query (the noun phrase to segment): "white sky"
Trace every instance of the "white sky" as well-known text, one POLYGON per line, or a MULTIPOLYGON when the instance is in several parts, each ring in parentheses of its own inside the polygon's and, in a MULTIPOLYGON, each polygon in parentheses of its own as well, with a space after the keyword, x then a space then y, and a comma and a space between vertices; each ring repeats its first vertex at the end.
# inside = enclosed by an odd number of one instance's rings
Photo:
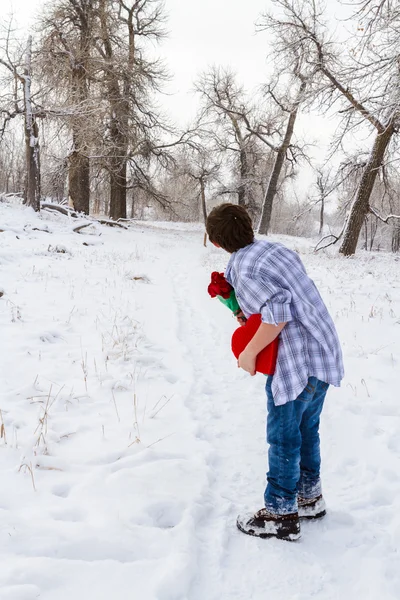
POLYGON ((178 105, 186 104, 185 111, 193 102, 193 97, 190 92, 194 79, 209 66, 215 64, 232 67, 238 74, 238 78, 248 89, 260 85, 265 79, 267 47, 265 34, 255 34, 255 21, 267 4, 265 0, 204 0, 197 2, 191 0, 166 0, 166 6, 170 16, 169 21, 170 35, 162 47, 166 50, 166 58, 174 73, 174 80, 170 88, 179 95, 178 105))

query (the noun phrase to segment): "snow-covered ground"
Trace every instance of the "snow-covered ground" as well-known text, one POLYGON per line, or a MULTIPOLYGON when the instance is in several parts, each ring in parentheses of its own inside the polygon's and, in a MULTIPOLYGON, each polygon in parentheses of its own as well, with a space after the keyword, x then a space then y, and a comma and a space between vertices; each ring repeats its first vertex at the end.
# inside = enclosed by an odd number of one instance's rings
POLYGON ((235 323, 228 310, 205 293, 211 271, 224 269, 228 255, 209 246, 204 249, 202 227, 135 223, 125 230, 96 225, 80 234, 71 232, 76 223, 61 215, 35 215, 31 210, 9 203, 0 203, 0 331, 0 413, 0 600, 126 600, 133 597, 145 600, 388 600, 400 597, 400 263, 394 255, 362 253, 348 260, 333 253, 313 255, 311 241, 289 238, 277 238, 299 251, 335 319, 343 345, 347 375, 342 388, 330 390, 322 422, 323 483, 330 514, 320 522, 303 524, 301 540, 295 544, 246 537, 235 528, 238 511, 261 508, 267 467, 264 378, 239 371, 228 346, 235 323))

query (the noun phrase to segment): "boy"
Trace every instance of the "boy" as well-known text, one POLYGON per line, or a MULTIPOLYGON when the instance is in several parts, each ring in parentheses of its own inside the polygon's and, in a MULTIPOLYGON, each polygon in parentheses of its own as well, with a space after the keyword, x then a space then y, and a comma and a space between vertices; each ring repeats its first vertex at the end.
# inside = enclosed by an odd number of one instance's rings
POLYGON ((319 423, 325 397, 329 385, 339 386, 343 376, 342 354, 334 324, 314 283, 308 276, 298 254, 277 243, 255 240, 251 220, 245 208, 231 204, 222 204, 211 211, 207 220, 206 229, 211 242, 232 254, 225 272, 225 278, 234 288, 238 302, 245 316, 261 312, 262 322, 253 338, 238 358, 238 366, 255 376, 255 363, 258 353, 280 335, 276 372, 267 378, 266 389, 268 402, 267 439, 269 446, 269 469, 264 497, 265 507, 254 514, 239 516, 236 524, 242 532, 259 537, 274 537, 291 541, 300 538, 300 518, 315 519, 325 515, 325 505, 321 490, 319 423))

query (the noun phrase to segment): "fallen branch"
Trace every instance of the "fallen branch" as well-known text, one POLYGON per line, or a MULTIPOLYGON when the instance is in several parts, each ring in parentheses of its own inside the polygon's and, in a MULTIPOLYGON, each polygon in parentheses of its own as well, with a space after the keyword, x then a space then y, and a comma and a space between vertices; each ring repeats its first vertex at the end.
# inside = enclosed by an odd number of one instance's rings
POLYGON ((109 226, 113 226, 122 228, 126 230, 128 229, 128 227, 116 221, 105 219, 97 219, 97 223, 98 222, 101 224, 109 226))
MULTIPOLYGON (((67 216, 74 218, 78 218, 79 216, 74 210, 68 207, 63 206, 56 204, 46 203, 42 203, 40 208, 50 211, 55 211, 67 216)), ((122 228, 126 230, 129 228, 120 222, 107 219, 95 219, 94 217, 92 223, 88 223, 82 226, 77 227, 72 230, 78 233, 81 229, 90 225, 97 222, 103 225, 118 227, 122 228)))
POLYGON ((81 230, 94 224, 92 223, 94 222, 89 222, 87 223, 86 223, 79 225, 78 226, 73 228, 73 232, 79 233, 81 230))
POLYGON ((77 214, 74 210, 67 207, 55 204, 47 203, 42 203, 41 206, 42 209, 59 212, 64 215, 66 216, 70 216, 74 218, 78 218, 77 214))

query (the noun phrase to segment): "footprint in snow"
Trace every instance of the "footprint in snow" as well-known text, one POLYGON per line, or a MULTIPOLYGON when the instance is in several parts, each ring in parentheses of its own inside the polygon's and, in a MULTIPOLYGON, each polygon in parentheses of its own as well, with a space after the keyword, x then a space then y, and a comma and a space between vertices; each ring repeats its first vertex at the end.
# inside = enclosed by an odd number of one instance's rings
POLYGON ((40 335, 40 340, 45 343, 55 343, 60 340, 63 340, 62 336, 59 333, 55 332, 48 331, 41 334, 40 335))
POLYGON ((151 504, 147 509, 147 514, 150 518, 154 527, 165 529, 174 528, 181 522, 184 510, 183 506, 178 503, 166 502, 165 501, 151 504))
POLYGON ((70 494, 71 488, 68 484, 59 484, 55 486, 54 486, 52 490, 52 494, 59 497, 63 498, 67 498, 70 494))

